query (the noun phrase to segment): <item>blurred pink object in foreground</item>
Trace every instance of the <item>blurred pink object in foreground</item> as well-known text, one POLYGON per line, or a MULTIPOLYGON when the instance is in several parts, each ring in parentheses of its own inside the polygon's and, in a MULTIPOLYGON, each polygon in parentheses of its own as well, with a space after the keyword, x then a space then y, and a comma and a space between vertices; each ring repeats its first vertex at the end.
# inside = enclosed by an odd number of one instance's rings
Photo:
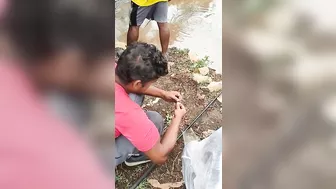
POLYGON ((0 21, 3 17, 5 12, 5 10, 7 4, 7 0, 0 0, 0 21))
POLYGON ((30 82, 26 74, 17 67, 6 63, 0 60, 0 166, 0 188, 7 189, 81 189, 109 189, 114 188, 113 180, 108 178, 103 172, 97 160, 89 148, 71 128, 52 116, 41 100, 39 95, 30 82))

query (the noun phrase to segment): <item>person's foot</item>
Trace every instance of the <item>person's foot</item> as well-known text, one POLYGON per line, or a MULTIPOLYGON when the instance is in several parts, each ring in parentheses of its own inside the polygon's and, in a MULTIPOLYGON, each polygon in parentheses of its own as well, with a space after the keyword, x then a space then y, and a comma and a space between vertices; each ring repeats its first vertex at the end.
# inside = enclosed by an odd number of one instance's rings
POLYGON ((167 53, 163 54, 163 55, 168 62, 168 53, 167 53))
POLYGON ((148 157, 142 154, 135 154, 133 155, 125 161, 125 164, 130 167, 135 166, 136 166, 150 162, 151 160, 147 158, 148 157))

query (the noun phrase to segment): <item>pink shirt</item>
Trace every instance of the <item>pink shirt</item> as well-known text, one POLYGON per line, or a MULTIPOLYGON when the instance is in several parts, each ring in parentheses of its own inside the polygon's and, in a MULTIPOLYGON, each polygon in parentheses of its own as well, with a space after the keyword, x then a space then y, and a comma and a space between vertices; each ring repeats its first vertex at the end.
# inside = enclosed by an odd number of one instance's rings
POLYGON ((3 19, 6 9, 7 5, 7 1, 9 0, 0 0, 0 20, 3 19))
POLYGON ((160 138, 160 135, 156 127, 153 122, 149 119, 144 111, 140 106, 130 99, 123 87, 116 83, 115 84, 115 136, 116 138, 121 135, 125 136, 138 150, 145 152, 153 148, 153 147, 157 142, 160 138))
POLYGON ((13 66, 1 64, 5 62, 0 61, 0 189, 7 189, 109 189, 114 188, 113 180, 108 178, 103 172, 98 162, 92 152, 87 145, 72 128, 54 117, 44 105, 23 72, 13 66))

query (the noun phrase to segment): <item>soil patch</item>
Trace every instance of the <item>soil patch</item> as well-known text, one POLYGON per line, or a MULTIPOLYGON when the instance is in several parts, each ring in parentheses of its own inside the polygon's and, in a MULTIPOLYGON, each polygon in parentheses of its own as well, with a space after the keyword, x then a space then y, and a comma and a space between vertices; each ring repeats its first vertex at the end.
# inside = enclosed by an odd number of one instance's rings
MULTIPOLYGON (((155 85, 165 90, 175 90, 180 92, 183 97, 182 103, 187 107, 187 114, 183 122, 184 127, 179 130, 181 131, 193 120, 212 99, 216 97, 219 92, 211 92, 206 88, 207 84, 200 84, 192 79, 192 74, 198 72, 196 62, 191 61, 188 54, 188 50, 183 50, 175 48, 171 48, 169 52, 170 71, 168 75, 159 79, 155 85)), ((182 166, 181 155, 184 146, 182 138, 177 143, 168 160, 165 164, 158 167, 149 175, 148 179, 155 179, 162 183, 171 183, 183 181, 183 178, 181 170, 182 166)), ((222 120, 221 103, 217 100, 202 116, 193 127, 194 132, 202 139, 207 136, 204 134, 210 130, 216 130, 221 127, 222 120)), ((116 189, 127 189, 146 171, 149 165, 145 165, 134 168, 130 168, 123 164, 116 168, 116 189)), ((167 127, 173 114, 174 107, 172 103, 168 103, 160 99, 159 101, 152 97, 146 97, 144 104, 144 109, 158 111, 166 120, 166 125, 167 127)), ((215 70, 210 69, 208 76, 212 77, 212 81, 222 81, 222 76, 215 73, 215 70)), ((138 189, 154 188, 146 181, 145 181, 139 185, 138 189)), ((123 49, 116 49, 116 54, 120 54, 123 49)))

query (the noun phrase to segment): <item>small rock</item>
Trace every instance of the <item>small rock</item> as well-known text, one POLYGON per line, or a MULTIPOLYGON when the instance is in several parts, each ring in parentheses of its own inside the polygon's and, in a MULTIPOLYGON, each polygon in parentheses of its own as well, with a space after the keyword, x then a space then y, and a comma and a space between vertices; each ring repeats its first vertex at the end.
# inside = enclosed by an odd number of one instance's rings
POLYGON ((160 98, 155 98, 154 100, 150 100, 146 105, 147 106, 152 106, 157 103, 159 102, 160 98))
POLYGON ((152 105, 153 105, 159 102, 160 98, 156 98, 153 102, 152 100, 152 105))
POLYGON ((210 77, 208 76, 204 76, 200 74, 194 73, 193 76, 193 80, 194 80, 198 83, 210 83, 212 81, 210 77))
POLYGON ((199 68, 199 70, 200 74, 205 76, 206 75, 209 73, 209 68, 207 67, 201 67, 203 68, 199 68))
POLYGON ((206 87, 211 91, 209 92, 220 91, 222 88, 222 82, 212 82, 206 87))

